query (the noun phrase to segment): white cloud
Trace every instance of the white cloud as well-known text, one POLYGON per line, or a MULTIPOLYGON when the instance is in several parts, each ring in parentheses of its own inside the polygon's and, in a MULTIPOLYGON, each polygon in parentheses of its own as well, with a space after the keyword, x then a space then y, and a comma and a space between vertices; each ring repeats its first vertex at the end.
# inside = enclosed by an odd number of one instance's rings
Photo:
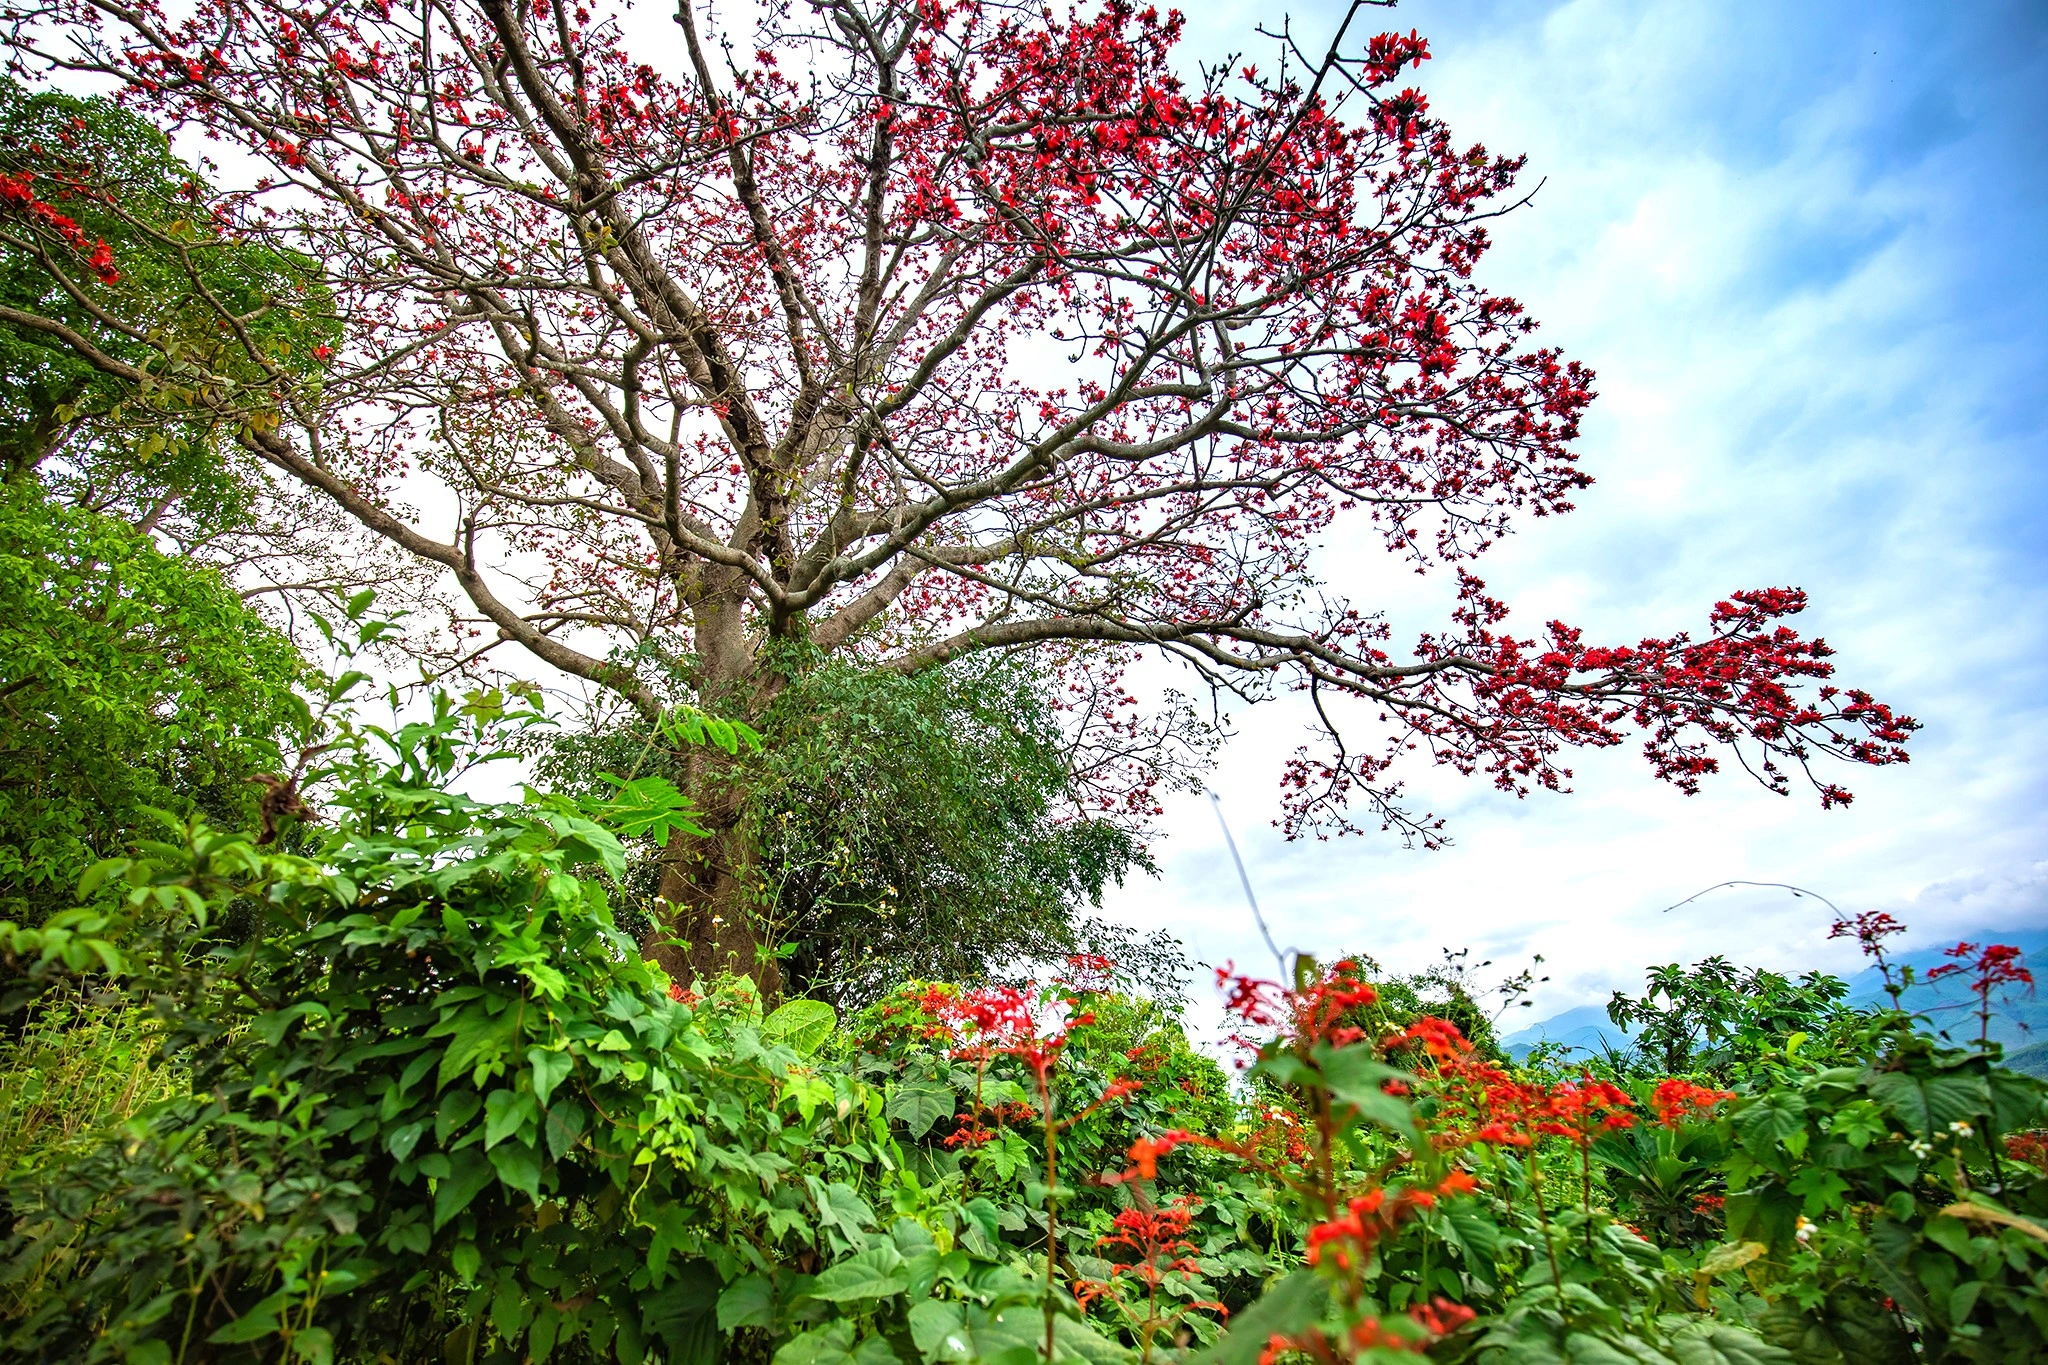
MULTIPOLYGON (((1584 457, 1599 482, 1570 518, 1529 524, 1481 566, 1526 631, 1555 614, 1613 640, 1701 625, 1708 604, 1733 588, 1796 582, 1815 594, 1805 628, 1837 645, 1842 677, 1926 719, 1910 768, 1844 774, 1859 802, 1824 815, 1806 795, 1774 800, 1730 774, 1690 801, 1654 782, 1632 748, 1581 757, 1577 795, 1517 801, 1443 773, 1415 772, 1418 800, 1451 817, 1458 847, 1431 856, 1376 840, 1286 845, 1269 830, 1279 764, 1302 730, 1300 710, 1285 701, 1247 716, 1217 775, 1263 903, 1283 940, 1319 950, 1365 949, 1398 966, 1423 966, 1441 945, 1547 957, 1555 978, 1541 1007, 1564 1007, 1634 981, 1643 964, 1720 952, 1758 966, 1853 968, 1853 949, 1826 940, 1826 913, 1780 892, 1724 891, 1667 916, 1662 908, 1714 882, 1739 877, 1806 884, 1851 909, 1886 907, 1929 930, 2048 922, 2043 634, 2041 419, 2024 400, 2047 350, 2036 311, 2048 292, 1999 253, 2038 232, 2042 180, 2013 186, 2032 84, 2048 85, 2048 46, 2010 14, 1987 7, 1972 24, 1843 5, 1805 9, 1579 0, 1558 6, 1414 4, 1379 26, 1421 27, 1438 54, 1421 75, 1461 138, 1530 155, 1529 181, 1547 179, 1535 205, 1502 224, 1483 276, 1546 321, 1545 337, 1601 371, 1584 457), (1957 61, 1974 43, 1997 61, 1957 61)), ((1161 880, 1127 887, 1112 908, 1181 933, 1201 958, 1257 961, 1261 953, 1205 801, 1171 806, 1161 880)), ((1408 634, 1432 624, 1412 583, 1364 548, 1325 555, 1326 577, 1360 603, 1393 602, 1408 634)), ((1193 39, 1213 56, 1225 33, 1248 34, 1244 10, 1203 12, 1193 39)))

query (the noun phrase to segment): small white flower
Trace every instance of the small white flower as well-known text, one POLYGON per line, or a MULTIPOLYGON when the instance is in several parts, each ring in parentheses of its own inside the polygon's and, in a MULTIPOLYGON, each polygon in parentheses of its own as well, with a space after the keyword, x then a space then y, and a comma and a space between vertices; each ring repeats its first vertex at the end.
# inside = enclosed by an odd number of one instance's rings
POLYGON ((1811 1241, 1815 1225, 1803 1215, 1797 1218, 1795 1226, 1795 1239, 1803 1245, 1811 1241))
POLYGON ((1924 1160, 1933 1150, 1931 1143, 1917 1139, 1909 1144, 1909 1150, 1916 1158, 1924 1160))
POLYGON ((1973 1136, 1974 1130, 1970 1124, 1964 1121, 1959 1120, 1949 1123, 1949 1130, 1959 1138, 1967 1139, 1973 1136))

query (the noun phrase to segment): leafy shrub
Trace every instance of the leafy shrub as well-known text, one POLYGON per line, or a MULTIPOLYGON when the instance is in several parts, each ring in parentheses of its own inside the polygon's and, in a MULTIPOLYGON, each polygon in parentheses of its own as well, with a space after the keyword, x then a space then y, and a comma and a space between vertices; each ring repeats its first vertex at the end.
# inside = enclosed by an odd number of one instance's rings
POLYGON ((605 892, 625 866, 618 834, 664 816, 644 801, 479 802, 448 791, 452 776, 535 716, 511 697, 480 692, 408 727, 345 726, 318 847, 292 856, 193 820, 86 878, 83 908, 0 931, 0 947, 53 998, 60 982, 146 1009, 171 1092, 92 1138, 47 1146, 13 1172, 3 1271, 5 1351, 20 1357, 101 1360, 767 1361, 787 1365, 1330 1360, 1623 1361, 1701 1365, 2036 1357, 2048 1349, 2048 1175, 2022 1159, 2048 1120, 2047 1087, 1999 1068, 1990 1052, 1940 1048, 1895 1014, 1861 1016, 1858 1065, 1813 1069, 1784 1046, 1727 1090, 1703 1076, 1608 1080, 1515 1068, 1349 961, 1326 970, 1303 958, 1290 984, 1225 975, 1251 1082, 1235 1088, 1160 1006, 1132 996, 1109 962, 1082 956, 1042 987, 906 985, 841 1025, 825 1003, 796 999, 767 1012, 747 981, 669 982, 617 928, 605 892), (233 913, 261 915, 256 933, 224 932, 233 913))

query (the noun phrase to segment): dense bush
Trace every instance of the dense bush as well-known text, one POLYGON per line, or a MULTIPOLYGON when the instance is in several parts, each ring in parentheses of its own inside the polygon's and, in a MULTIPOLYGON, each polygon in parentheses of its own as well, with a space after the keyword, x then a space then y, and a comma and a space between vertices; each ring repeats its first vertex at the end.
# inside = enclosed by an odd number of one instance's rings
POLYGON ((0 482, 0 914, 32 918, 68 902, 70 889, 87 865, 120 849, 150 807, 203 811, 215 820, 254 821, 259 794, 245 779, 290 766, 281 749, 310 736, 310 717, 294 690, 306 668, 290 642, 250 611, 218 573, 162 553, 147 537, 118 519, 55 501, 34 481, 0 482))
POLYGON ((1865 1015, 1822 1070, 1786 1039, 1750 1038, 1734 1090, 1705 1075, 1627 1078, 1513 1068, 1426 1007, 1427 993, 1302 959, 1288 984, 1223 980, 1247 1052, 1240 1081, 1191 1047, 1173 1014, 1131 993, 1110 961, 1082 956, 1043 987, 908 984, 842 1022, 814 1000, 765 1009, 746 981, 670 983, 616 929, 603 887, 624 869, 620 838, 686 809, 537 797, 522 804, 481 803, 446 790, 461 765, 531 717, 514 698, 482 692, 392 731, 346 725, 316 847, 288 855, 194 819, 86 878, 82 907, 0 935, 46 1017, 88 991, 108 1022, 157 1047, 141 1107, 98 1132, 17 1144, 7 1180, 3 1347, 10 1357, 97 1360, 584 1360, 934 1365, 953 1361, 1328 1360, 1411 1354, 1489 1362, 2015 1360, 2048 1352, 2048 1179, 2037 1166, 2045 1089, 1978 1050, 1941 1049, 1895 1014, 1865 1015))

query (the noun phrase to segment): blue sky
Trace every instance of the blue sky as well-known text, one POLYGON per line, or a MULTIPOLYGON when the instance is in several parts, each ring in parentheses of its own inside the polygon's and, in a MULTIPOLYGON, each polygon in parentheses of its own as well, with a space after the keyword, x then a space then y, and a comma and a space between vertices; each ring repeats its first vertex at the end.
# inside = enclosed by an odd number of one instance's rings
MULTIPOLYGON (((1825 814, 1805 794, 1776 799, 1729 775, 1690 800, 1652 781, 1633 747, 1581 759, 1576 793, 1517 801, 1449 774, 1416 773, 1420 798, 1450 820, 1457 847, 1431 855, 1382 840, 1284 844, 1270 828, 1280 760, 1299 740, 1302 715, 1288 702, 1247 713, 1214 778, 1283 947, 1370 951, 1394 968, 1424 966, 1442 946, 1469 947, 1507 967, 1540 951, 1552 976, 1537 1015, 1637 983, 1644 964, 1722 952, 1745 964, 1854 970, 1853 952, 1826 941, 1826 912, 1777 892, 1723 891, 1668 915, 1662 908, 1727 877, 1805 884, 1850 909, 1887 908, 1913 924, 1915 940, 2048 924, 2048 477, 2048 275, 2048 8, 2018 0, 1968 4, 1419 0, 1365 20, 1432 39, 1421 81, 1460 139, 1527 154, 1536 203, 1500 225, 1483 276, 1545 320, 1545 336, 1601 372, 1583 455, 1598 482, 1570 518, 1528 526, 1482 566, 1525 630, 1555 614, 1608 641, 1699 625, 1709 603, 1737 587, 1798 584, 1814 594, 1803 627, 1837 646, 1842 676, 1925 720, 1910 767, 1847 773, 1857 804, 1825 814)), ((1172 802, 1157 852, 1164 873, 1112 896, 1112 911, 1178 932, 1199 959, 1261 957, 1206 799, 1172 802)), ((1428 627, 1438 606, 1366 546, 1331 545, 1322 562, 1327 581, 1361 603, 1390 605, 1403 635, 1428 627)), ((1191 10, 1191 57, 1268 51, 1251 31, 1275 6, 1226 3, 1191 10)), ((1327 33, 1336 6, 1294 9, 1297 33, 1327 33)))

